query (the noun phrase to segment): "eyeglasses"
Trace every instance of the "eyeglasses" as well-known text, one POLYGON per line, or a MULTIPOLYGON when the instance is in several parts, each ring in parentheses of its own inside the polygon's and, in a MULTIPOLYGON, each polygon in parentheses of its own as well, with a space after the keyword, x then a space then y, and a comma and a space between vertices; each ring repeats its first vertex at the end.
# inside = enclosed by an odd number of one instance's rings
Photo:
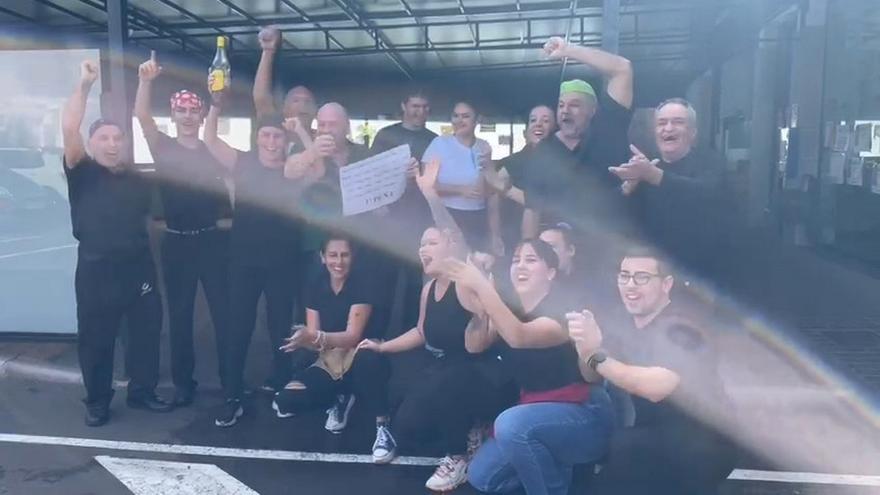
POLYGON ((654 278, 662 278, 662 275, 648 272, 637 272, 633 273, 625 272, 619 272, 617 275, 617 283, 620 285, 627 285, 632 280, 636 286, 643 286, 649 283, 654 278))

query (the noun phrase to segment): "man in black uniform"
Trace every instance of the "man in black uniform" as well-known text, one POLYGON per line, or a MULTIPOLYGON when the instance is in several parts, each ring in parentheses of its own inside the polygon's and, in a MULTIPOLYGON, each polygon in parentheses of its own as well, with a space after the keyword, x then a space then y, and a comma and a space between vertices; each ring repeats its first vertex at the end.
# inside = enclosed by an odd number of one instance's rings
POLYGON ((649 250, 632 250, 621 262, 617 280, 619 294, 628 314, 628 321, 602 331, 589 311, 567 314, 570 334, 576 344, 584 377, 592 382, 603 378, 622 392, 618 394, 623 428, 612 436, 608 461, 590 487, 590 494, 641 495, 647 493, 664 493, 690 495, 713 493, 734 467, 737 452, 723 432, 736 431, 735 414, 719 372, 719 350, 707 310, 674 303, 670 295, 675 282, 667 265, 649 250))
POLYGON ((294 183, 284 179, 284 168, 288 139, 281 114, 264 115, 255 121, 256 147, 250 152, 240 152, 222 141, 217 134, 218 120, 225 93, 214 93, 206 120, 204 144, 219 163, 235 174, 235 201, 230 244, 230 301, 231 321, 228 335, 224 391, 227 400, 215 420, 215 426, 232 427, 244 413, 241 401, 244 393, 244 375, 246 358, 255 323, 260 296, 265 295, 268 328, 273 355, 271 375, 266 384, 278 391, 287 384, 292 373, 290 360, 280 348, 291 329, 293 307, 299 275, 296 260, 299 248, 299 223, 294 214, 297 197, 294 183))
POLYGON ((146 223, 151 197, 148 185, 126 161, 122 126, 101 118, 90 126, 87 151, 80 132, 88 95, 98 76, 98 63, 86 61, 81 64, 81 78, 63 110, 62 123, 64 150, 64 168, 68 183, 73 235, 79 242, 75 287, 77 303, 78 352, 86 393, 86 425, 99 426, 107 423, 113 392, 112 385, 115 341, 123 316, 128 324, 128 345, 137 351, 127 353, 129 376, 127 406, 157 412, 169 412, 173 407, 155 395, 155 388, 158 380, 159 340, 162 323, 161 299, 157 287, 155 270, 149 248, 146 223))
POLYGON ((563 221, 572 226, 578 238, 588 231, 592 234, 608 228, 621 217, 618 181, 608 172, 607 167, 615 165, 629 157, 627 132, 630 123, 633 94, 633 74, 630 62, 625 58, 590 47, 571 45, 561 38, 553 37, 544 46, 545 55, 554 59, 570 58, 596 69, 607 82, 606 91, 596 92, 591 85, 581 80, 566 81, 561 85, 556 118, 558 131, 540 142, 532 155, 532 164, 526 167, 524 181, 525 203, 526 208, 523 219, 523 233, 525 237, 536 237, 543 226, 551 226, 563 221))
POLYGON ((225 171, 197 136, 203 119, 203 105, 199 95, 187 90, 178 91, 171 97, 171 115, 177 131, 177 139, 160 132, 152 116, 150 96, 153 81, 162 71, 153 56, 139 67, 139 84, 135 102, 135 111, 156 165, 167 228, 162 249, 162 262, 169 312, 172 376, 176 391, 173 402, 175 406, 187 406, 192 403, 197 384, 193 379, 195 360, 193 337, 193 314, 197 285, 201 281, 214 325, 220 378, 222 383, 228 321, 227 312, 227 234, 219 230, 217 222, 230 208, 228 191, 222 178, 225 171))
POLYGON ((635 206, 639 208, 639 218, 648 241, 671 255, 678 264, 692 272, 718 281, 725 264, 736 265, 724 251, 729 245, 733 224, 731 195, 726 191, 724 177, 726 160, 718 154, 696 146, 697 130, 697 114, 688 101, 681 98, 674 98, 662 102, 655 110, 655 138, 659 154, 658 158, 650 160, 635 146, 631 146, 633 156, 627 163, 609 169, 619 179, 623 195, 630 196, 635 206))
MULTIPOLYGON (((422 233, 431 223, 431 215, 427 204, 415 184, 415 168, 407 178, 407 185, 403 195, 398 201, 389 206, 390 212, 388 219, 394 224, 394 232, 399 238, 399 252, 390 253, 391 259, 390 267, 400 267, 398 277, 402 277, 402 285, 398 285, 403 291, 403 307, 402 320, 398 328, 389 329, 387 337, 391 338, 414 327, 417 322, 419 301, 422 284, 422 269, 415 256, 422 233)), ((402 121, 382 129, 377 134, 370 149, 374 153, 380 153, 404 144, 409 144, 412 157, 421 160, 427 147, 437 135, 426 128, 426 122, 430 112, 430 101, 427 95, 420 89, 415 88, 407 92, 401 103, 402 121)))

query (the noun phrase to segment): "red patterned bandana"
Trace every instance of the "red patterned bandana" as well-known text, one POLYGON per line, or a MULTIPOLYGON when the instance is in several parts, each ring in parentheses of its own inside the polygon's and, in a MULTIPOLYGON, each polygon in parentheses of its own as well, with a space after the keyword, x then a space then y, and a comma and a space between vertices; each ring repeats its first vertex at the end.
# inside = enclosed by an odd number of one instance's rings
POLYGON ((194 92, 185 89, 174 93, 170 100, 171 109, 184 108, 182 107, 195 108, 201 110, 203 106, 203 103, 200 97, 194 92))

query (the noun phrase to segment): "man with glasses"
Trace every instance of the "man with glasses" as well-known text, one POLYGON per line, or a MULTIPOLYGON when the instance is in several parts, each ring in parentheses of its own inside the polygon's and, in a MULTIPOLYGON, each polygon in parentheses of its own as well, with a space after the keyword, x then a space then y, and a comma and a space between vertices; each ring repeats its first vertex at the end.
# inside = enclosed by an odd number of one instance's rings
POLYGON ((709 325, 688 308, 673 303, 670 296, 675 281, 666 264, 653 251, 633 250, 623 258, 617 278, 619 293, 632 324, 615 327, 615 332, 604 335, 590 311, 568 314, 569 332, 576 345, 585 378, 592 381, 607 380, 624 400, 623 428, 612 438, 608 460, 591 487, 591 493, 620 495, 649 493, 708 494, 732 471, 736 453, 720 430, 732 431, 733 423, 730 416, 731 406, 718 370, 718 359, 709 325))
POLYGON ((730 233, 729 213, 723 180, 726 163, 722 157, 708 150, 697 147, 697 113, 689 102, 681 98, 672 98, 661 103, 655 110, 655 139, 659 156, 651 160, 635 146, 629 146, 634 156, 626 163, 608 170, 621 181, 621 190, 624 195, 631 196, 640 209, 639 217, 648 241, 674 256, 681 265, 702 275, 715 278, 719 277, 719 261, 729 261, 729 257, 719 255, 730 233))

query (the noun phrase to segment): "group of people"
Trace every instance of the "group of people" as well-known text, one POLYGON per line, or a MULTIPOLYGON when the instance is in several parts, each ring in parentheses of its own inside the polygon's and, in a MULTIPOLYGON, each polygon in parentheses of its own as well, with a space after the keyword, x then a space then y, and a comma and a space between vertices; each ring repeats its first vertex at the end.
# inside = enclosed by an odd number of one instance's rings
POLYGON ((655 112, 658 158, 651 159, 630 144, 627 136, 633 101, 633 73, 628 59, 552 37, 543 48, 549 58, 571 58, 594 68, 605 82, 601 91, 581 79, 562 82, 557 110, 539 105, 529 113, 525 148, 496 164, 489 143, 474 136, 480 112, 465 100, 452 107, 452 135, 437 136, 425 127, 431 104, 424 91, 409 91, 401 100, 402 122, 380 130, 370 148, 350 141, 347 109, 333 101, 318 108, 312 91, 299 85, 288 92, 278 113, 271 90, 274 59, 281 45, 281 31, 267 27, 259 35, 262 53, 254 84, 254 148, 238 151, 218 137, 218 121, 229 94, 212 93, 208 104, 194 91, 180 90, 169 99, 176 137, 163 134, 151 116, 151 86, 162 70, 154 57, 141 64, 134 110, 154 159, 166 225, 160 255, 169 315, 174 396, 169 402, 156 395, 162 304, 146 229, 152 188, 124 157, 125 128, 102 118, 90 125, 86 142, 79 133, 89 92, 98 75, 98 65, 87 61, 63 115, 64 155, 74 235, 79 241, 76 285, 79 355, 86 391, 86 424, 97 427, 109 421, 115 338, 123 318, 128 321, 128 406, 161 413, 192 404, 196 393, 193 309, 198 282, 204 287, 216 336, 220 380, 226 398, 214 421, 218 427, 232 427, 244 415, 245 367, 260 297, 264 295, 272 353, 271 373, 261 388, 273 394, 272 409, 282 419, 315 410, 327 410, 326 430, 342 434, 354 407, 362 407, 377 423, 372 459, 380 465, 431 442, 446 453, 426 487, 447 492, 466 482, 486 493, 567 494, 576 465, 596 466, 590 493, 705 493, 730 473, 735 452, 723 433, 731 411, 720 376, 711 317, 672 300, 677 281, 663 249, 700 270, 706 247, 707 208, 720 177, 717 163, 695 154, 696 114, 684 99, 664 101, 655 112), (403 144, 411 150, 404 196, 389 206, 350 217, 342 216, 339 170, 353 162, 403 144), (395 362, 404 356, 416 363, 403 385, 395 386, 395 362), (632 225, 659 250, 636 247, 632 225), (232 229, 221 228, 219 220, 232 211, 232 229), (303 325, 294 325, 296 308, 302 308, 303 325), (400 318, 391 318, 394 305, 402 307, 400 318))

